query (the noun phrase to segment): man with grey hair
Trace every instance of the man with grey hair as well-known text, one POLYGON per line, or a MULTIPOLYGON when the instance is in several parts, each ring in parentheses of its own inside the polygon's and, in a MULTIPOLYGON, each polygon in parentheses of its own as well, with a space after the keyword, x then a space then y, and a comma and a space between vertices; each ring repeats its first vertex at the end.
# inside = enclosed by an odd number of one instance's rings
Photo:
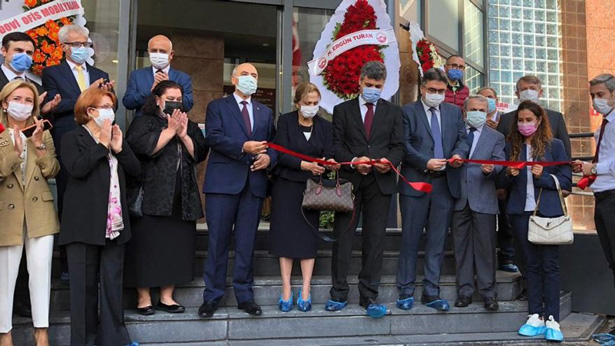
POLYGON ((181 85, 183 89, 183 95, 182 102, 165 102, 165 107, 176 107, 181 109, 185 112, 189 111, 193 105, 192 79, 189 75, 172 67, 171 63, 174 57, 174 52, 171 40, 163 35, 157 35, 148 40, 148 54, 151 67, 146 67, 133 71, 130 76, 125 94, 122 100, 125 107, 130 110, 136 110, 136 116, 141 115, 141 109, 147 99, 158 83, 164 80, 169 80, 174 81, 181 85))
MULTIPOLYGON (((595 133, 596 147, 595 154, 592 162, 585 162, 577 161, 573 162, 573 170, 577 173, 581 172, 588 179, 595 196, 595 210, 594 219, 598 235, 605 255, 610 268, 615 275, 615 76, 611 74, 602 74, 589 81, 589 90, 593 103, 593 108, 604 117, 601 126, 595 133)), ((610 333, 615 335, 615 328, 610 333)))
POLYGON ((444 254, 444 246, 453 208, 454 199, 461 196, 460 175, 461 159, 467 157, 469 147, 466 140, 467 132, 460 107, 444 102, 448 79, 441 70, 430 69, 424 73, 420 88, 421 100, 403 107, 403 115, 405 136, 404 141, 407 153, 401 167, 402 174, 411 181, 423 181, 432 183, 432 193, 426 193, 415 190, 402 182, 399 183, 399 197, 402 220, 402 241, 397 274, 397 285, 399 296, 397 307, 406 311, 413 307, 418 258, 419 245, 424 229, 428 230, 425 248, 424 270, 425 274, 421 302, 431 308, 441 311, 448 311, 450 307, 448 301, 441 299, 439 283, 444 254))
MULTIPOLYGON (((458 297, 454 305, 461 308, 467 307, 472 301, 475 290, 474 278, 476 275, 478 291, 484 301, 484 308, 489 311, 498 311, 496 283, 495 279, 496 217, 498 209, 495 180, 503 167, 490 164, 475 164, 465 163, 461 168, 461 183, 460 196, 455 201, 451 225, 454 241, 454 250, 456 262, 457 291, 458 297)), ((504 152, 505 140, 504 135, 486 125, 489 107, 488 99, 481 95, 474 95, 464 100, 465 120, 467 135, 466 141, 470 148, 469 159, 500 161, 505 160, 504 152)))
POLYGON ((345 166, 340 171, 341 177, 353 183, 356 217, 351 213, 336 212, 335 216, 334 233, 339 240, 333 244, 331 298, 326 304, 326 311, 337 311, 346 307, 349 291, 347 276, 351 265, 353 243, 358 213, 363 213, 362 234, 363 241, 362 268, 359 274, 359 302, 369 316, 377 318, 387 314, 387 307, 377 303, 379 285, 382 272, 384 238, 392 196, 395 192, 396 176, 391 170, 391 165, 398 166, 404 156, 402 113, 400 107, 380 98, 387 75, 385 64, 371 60, 362 67, 359 81, 360 89, 360 96, 335 106, 333 114, 334 144, 335 159, 339 162, 354 161, 357 165, 345 166), (361 162, 380 159, 381 163, 372 166, 361 162))
MULTIPOLYGON (((89 87, 95 88, 102 87, 108 90, 112 90, 113 82, 105 83, 109 78, 107 73, 87 64, 86 60, 89 56, 89 50, 91 43, 88 38, 89 32, 86 28, 76 25, 65 25, 60 30, 58 34, 66 60, 58 65, 44 68, 42 78, 42 85, 47 93, 46 101, 62 98, 59 104, 50 112, 53 125, 52 135, 61 169, 56 177, 58 209, 61 218, 63 207, 63 199, 68 177, 60 157, 62 140, 62 136, 76 128, 74 112, 75 103, 80 94, 89 87)), ((62 277, 67 279, 68 267, 62 255, 62 277)))

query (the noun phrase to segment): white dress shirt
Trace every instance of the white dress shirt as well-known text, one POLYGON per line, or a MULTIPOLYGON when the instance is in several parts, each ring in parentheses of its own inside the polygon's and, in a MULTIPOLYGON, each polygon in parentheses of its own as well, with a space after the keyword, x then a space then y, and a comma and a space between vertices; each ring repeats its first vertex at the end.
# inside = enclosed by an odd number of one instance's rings
MULTIPOLYGON (((534 211, 536 207, 536 199, 534 191, 533 174, 532 174, 530 166, 528 166, 527 169, 526 202, 524 211, 534 211)), ((532 149, 531 145, 526 145, 527 161, 533 161, 532 153, 532 149)))
MULTIPOLYGON (((170 67, 170 63, 168 66, 161 70, 164 72, 164 73, 168 75, 169 73, 170 67)), ((152 72, 155 78, 156 72, 157 70, 158 72, 158 69, 152 66, 152 72)))
MULTIPOLYGON (((428 123, 430 126, 431 129, 431 114, 430 109, 433 108, 425 104, 425 102, 421 99, 422 104, 424 108, 428 123)), ((441 115, 440 111, 439 106, 437 107, 432 107, 435 109, 436 117, 438 120, 438 124, 441 131, 442 126, 441 115)))
MULTIPOLYGON (((360 110, 363 123, 364 121, 365 123, 365 119, 368 108, 366 104, 367 104, 367 101, 364 100, 363 96, 360 96, 359 99, 360 110)), ((373 110, 375 116, 376 110, 376 104, 378 103, 373 103, 373 110)))
POLYGON ((243 99, 238 95, 234 92, 233 95, 239 107, 240 112, 241 112, 244 106, 241 102, 246 101, 247 103, 246 107, 247 107, 249 115, 251 126, 251 132, 254 128, 254 127, 253 105, 251 99, 251 97, 249 97, 245 100, 243 99))
MULTIPOLYGON (((592 183, 591 187, 594 192, 602 192, 615 189, 615 111, 612 111, 606 118, 608 122, 606 125, 602 140, 600 145, 598 161, 596 165, 597 175, 596 180, 592 183)), ((600 129, 599 127, 595 134, 595 141, 598 142, 599 138, 600 129)))
MULTIPOLYGON (((86 87, 89 87, 91 84, 89 74, 87 68, 87 64, 83 63, 81 66, 85 79, 86 87)), ((73 73, 75 80, 78 81, 78 71, 74 68, 79 65, 72 62, 67 59, 66 61, 68 64, 70 68, 73 73)))
MULTIPOLYGON (((484 125, 481 126, 477 128, 475 128, 473 140, 469 156, 467 157, 472 157, 472 155, 474 151, 479 139, 481 134, 484 127, 484 125)), ((468 135, 470 132, 470 126, 466 125, 467 133, 468 135)))
POLYGON ((3 64, 0 67, 10 83, 12 81, 16 78, 19 77, 25 80, 26 80, 26 77, 25 72, 21 74, 17 74, 3 64))

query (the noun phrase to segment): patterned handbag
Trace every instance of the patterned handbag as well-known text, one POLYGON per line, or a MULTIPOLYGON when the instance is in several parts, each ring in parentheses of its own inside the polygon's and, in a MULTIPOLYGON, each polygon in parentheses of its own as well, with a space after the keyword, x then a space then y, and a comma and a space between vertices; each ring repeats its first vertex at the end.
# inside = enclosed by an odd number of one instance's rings
POLYGON ((353 226, 355 219, 355 214, 353 188, 352 183, 341 180, 338 173, 336 173, 336 179, 323 179, 322 175, 307 180, 302 203, 302 213, 305 220, 318 237, 327 242, 334 242, 340 239, 353 226), (303 212, 304 208, 306 209, 320 211, 351 212, 354 213, 348 226, 338 238, 332 238, 319 232, 318 227, 311 224, 303 212))
POLYGON ((541 217, 536 215, 539 207, 542 190, 541 188, 534 212, 529 221, 528 237, 528 241, 534 244, 543 245, 567 245, 572 244, 574 240, 573 225, 572 220, 568 213, 561 190, 559 181, 555 175, 551 175, 555 182, 559 196, 564 215, 557 217, 541 217))

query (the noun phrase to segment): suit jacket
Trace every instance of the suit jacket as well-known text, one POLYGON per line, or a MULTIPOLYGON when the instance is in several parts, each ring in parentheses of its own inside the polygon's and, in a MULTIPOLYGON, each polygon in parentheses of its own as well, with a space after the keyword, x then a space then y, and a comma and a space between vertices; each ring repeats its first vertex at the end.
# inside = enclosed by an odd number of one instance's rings
POLYGON ((196 176, 196 165, 205 160, 208 151, 203 134, 198 125, 189 120, 187 134, 192 140, 194 148, 194 157, 188 152, 177 136, 173 137, 167 145, 157 152, 153 153, 156 147, 162 131, 167 128, 168 122, 156 114, 144 114, 133 120, 127 133, 126 139, 131 148, 140 160, 142 165, 143 175, 142 179, 134 179, 135 186, 143 186, 143 199, 142 210, 145 215, 171 216, 173 211, 174 193, 176 185, 178 154, 178 144, 181 148, 181 173, 182 189, 181 193, 182 213, 182 220, 196 221, 204 216, 196 176))
MULTIPOLYGON (((431 179, 427 171, 427 162, 434 157, 434 143, 429 122, 422 102, 420 100, 403 107, 403 115, 405 136, 404 142, 407 153, 402 164, 402 174, 411 181, 424 182, 429 182, 431 179)), ((452 104, 442 102, 440 106, 441 122, 441 132, 444 157, 449 158, 456 154, 466 159, 470 149, 466 141, 466 126, 460 108, 452 104)), ((459 198, 461 193, 460 181, 461 181, 460 169, 447 165, 446 174, 449 190, 453 198, 459 198)), ((415 196, 421 196, 425 193, 413 189, 406 184, 400 181, 399 186, 399 192, 404 195, 415 196)))
MULTIPOLYGON (((461 168, 461 185, 460 196, 455 202, 454 211, 461 211, 468 204, 472 211, 485 214, 498 214, 498 202, 496 194, 496 179, 502 168, 502 166, 495 165, 493 171, 487 175, 483 174, 480 164, 473 164, 465 163, 461 168)), ((490 127, 484 125, 481 133, 470 159, 503 161, 505 158, 504 151, 505 143, 505 139, 503 135, 490 127)))
MULTIPOLYGON (((136 115, 141 115, 141 109, 147 99, 151 94, 151 88, 154 81, 154 77, 152 67, 148 66, 131 72, 128 82, 127 88, 122 101, 125 107, 130 110, 136 110, 136 115)), ((183 87, 183 98, 182 103, 183 109, 186 113, 193 107, 193 99, 192 82, 191 77, 187 74, 171 67, 169 70, 169 79, 178 83, 183 87)))
MULTIPOLYGON (((309 142, 305 137, 299 126, 298 115, 298 111, 294 111, 283 115, 278 119, 275 139, 275 143, 293 151, 317 158, 323 158, 328 159, 333 157, 334 152, 333 141, 333 129, 331 123, 319 116, 314 116, 312 131, 309 142)), ((273 168, 273 174, 291 181, 304 182, 312 176, 311 172, 301 170, 301 165, 302 159, 285 154, 279 152, 276 166, 273 168)))
MULTIPOLYGON (((58 152, 62 153, 61 140, 64 134, 73 130, 77 127, 74 117, 74 111, 75 103, 81 92, 72 70, 66 61, 58 65, 44 68, 42 78, 43 88, 47 91, 46 102, 52 100, 57 94, 61 95, 62 100, 51 112, 54 127, 52 133, 58 152)), ((87 69, 91 83, 101 78, 108 79, 109 77, 107 73, 94 67, 87 65, 87 69)))
MULTIPOLYGON (((562 113, 544 108, 548 115, 553 137, 562 141, 569 160, 571 159, 571 146, 568 132, 563 115, 562 113)), ((496 129, 507 137, 511 130, 515 116, 515 111, 501 115, 496 129)))
MULTIPOLYGON (((555 183, 550 174, 554 174, 558 179, 562 190, 572 191, 572 174, 570 165, 555 166, 545 167, 540 179, 533 177, 534 191, 534 196, 537 202, 541 187, 542 193, 538 212, 544 216, 549 217, 563 216, 563 212, 555 183)), ((499 187, 506 188, 510 188, 510 193, 506 211, 512 215, 520 215, 524 213, 527 194, 527 167, 520 170, 520 174, 515 177, 507 175, 504 169, 500 174, 498 180, 499 187)), ((558 139, 554 138, 549 146, 546 147, 544 158, 533 160, 536 161, 567 161, 569 160, 562 142, 558 139)), ((506 157, 509 161, 511 146, 508 142, 505 149, 506 157)), ((522 150, 519 160, 523 162, 527 160, 526 150, 522 150)))
MULTIPOLYGON (((106 233, 110 184, 110 169, 108 159, 109 150, 103 144, 97 144, 87 130, 80 126, 63 136, 64 145, 60 156, 69 178, 64 197, 64 202, 59 240, 60 246, 76 242, 94 245, 104 246, 106 242, 106 233)), ((126 194, 126 174, 135 177, 140 175, 140 163, 125 140, 121 152, 115 155, 118 161, 118 173, 120 185, 122 213, 124 224, 124 228, 116 239, 119 244, 126 243, 131 237, 131 232, 126 194)))
MULTIPOLYGON (((4 86, 10 82, 2 69, 0 69, 0 90, 4 88, 4 86)), ((43 93, 44 89, 41 85, 34 81, 26 77, 26 81, 30 82, 30 83, 34 84, 39 94, 39 95, 43 93)))
POLYGON ((56 176, 60 168, 59 163, 56 157, 52 138, 48 131, 43 132, 43 140, 47 148, 46 155, 38 158, 34 144, 29 140, 23 143, 27 146, 28 153, 27 158, 25 180, 25 189, 22 179, 21 160, 14 151, 14 147, 8 129, 0 135, 0 225, 0 246, 11 246, 23 244, 24 220, 27 225, 27 235, 29 239, 57 233, 59 229, 58 220, 51 191, 47 180, 56 176))
MULTIPOLYGON (((335 158, 339 162, 347 162, 355 158, 364 156, 374 159, 386 158, 395 166, 399 165, 405 153, 403 145, 403 128, 402 113, 400 107, 382 99, 377 101, 370 137, 367 137, 362 117, 358 97, 335 106, 333 114, 333 127, 335 158)), ((382 174, 372 168, 371 174, 375 174, 375 179, 382 194, 388 195, 395 193, 396 176, 393 171, 382 174)), ((349 166, 343 166, 340 172, 340 176, 351 181, 356 190, 363 176, 357 171, 349 166)))
MULTIPOLYGON (((254 161, 252 155, 242 153, 243 144, 247 141, 273 141, 275 134, 274 120, 272 110, 266 106, 252 99, 254 121, 252 133, 248 137, 248 132, 239 107, 233 95, 210 102, 207 109, 206 118, 207 143, 211 149, 206 171, 205 180, 203 188, 203 193, 239 194, 244 188, 248 180, 253 195, 258 197, 265 198, 267 189, 267 169, 251 172, 250 167, 254 161)), ((270 167, 274 167, 276 160, 276 152, 271 149, 266 149, 271 160, 270 167)))

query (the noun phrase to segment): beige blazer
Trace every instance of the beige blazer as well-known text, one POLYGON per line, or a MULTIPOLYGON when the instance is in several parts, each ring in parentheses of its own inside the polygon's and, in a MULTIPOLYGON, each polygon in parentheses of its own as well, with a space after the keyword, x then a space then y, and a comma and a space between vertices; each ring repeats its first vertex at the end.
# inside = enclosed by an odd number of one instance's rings
POLYGON ((53 197, 47 179, 54 178, 61 169, 55 153, 52 137, 48 131, 43 132, 43 139, 47 148, 45 156, 38 158, 34 144, 29 140, 24 142, 28 150, 25 180, 25 189, 22 181, 21 160, 15 152, 8 128, 0 136, 0 246, 14 246, 23 244, 24 221, 26 222, 28 238, 34 238, 59 233, 59 223, 53 201, 53 197))

